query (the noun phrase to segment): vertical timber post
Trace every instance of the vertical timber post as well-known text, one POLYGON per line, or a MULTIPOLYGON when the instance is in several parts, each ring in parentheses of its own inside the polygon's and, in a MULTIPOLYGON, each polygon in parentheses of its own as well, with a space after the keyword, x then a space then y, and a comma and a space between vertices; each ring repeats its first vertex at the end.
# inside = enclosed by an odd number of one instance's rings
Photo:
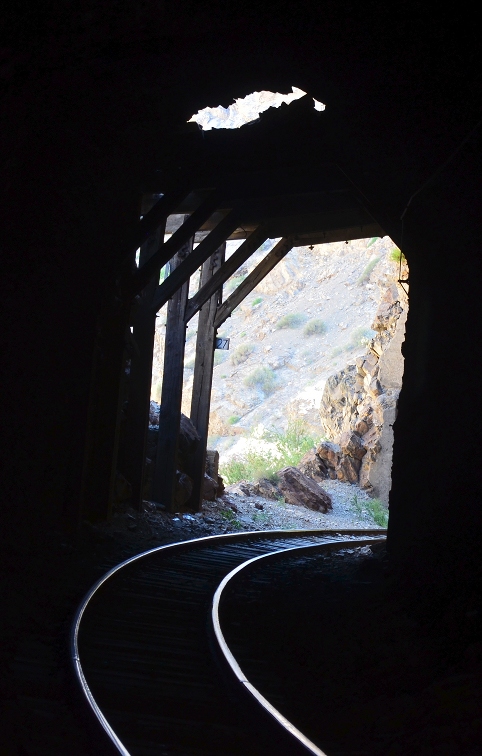
MULTIPOLYGON (((159 423, 159 432, 152 490, 153 500, 165 505, 171 511, 175 511, 175 490, 178 446, 180 426, 186 332, 185 313, 188 298, 189 278, 168 302, 165 341, 164 366, 159 423)), ((193 250, 193 237, 172 258, 170 265, 172 273, 193 250)))
MULTIPOLYGON (((88 428, 81 489, 81 505, 82 517, 92 522, 96 522, 108 519, 111 513, 116 477, 116 467, 119 437, 121 393, 125 376, 126 358, 126 344, 131 306, 112 293, 104 307, 104 311, 99 321, 94 358, 92 384, 87 423, 88 428)), ((131 274, 130 263, 123 273, 131 274)))
MULTIPOLYGON (((157 274, 142 292, 132 317, 132 334, 133 346, 130 369, 126 425, 122 453, 122 469, 132 489, 132 506, 139 511, 142 506, 150 400, 153 355, 156 321, 156 313, 152 312, 151 303, 154 292, 159 287, 157 274)), ((139 267, 143 265, 159 247, 164 238, 165 221, 159 228, 140 248, 139 267)))
MULTIPOLYGON (((193 384, 191 410, 190 418, 201 438, 195 452, 190 473, 193 480, 193 489, 190 499, 190 505, 197 511, 201 509, 205 466, 209 420, 216 331, 214 324, 217 308, 221 300, 222 290, 221 288, 205 303, 200 311, 199 316, 193 384)), ((201 278, 201 288, 219 270, 225 259, 226 242, 203 264, 201 278)))

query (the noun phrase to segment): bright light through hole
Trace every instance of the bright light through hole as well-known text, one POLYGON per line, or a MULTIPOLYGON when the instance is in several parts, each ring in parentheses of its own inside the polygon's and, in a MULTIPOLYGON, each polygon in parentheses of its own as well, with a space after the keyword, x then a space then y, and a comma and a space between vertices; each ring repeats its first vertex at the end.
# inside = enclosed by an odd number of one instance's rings
MULTIPOLYGON (((284 103, 288 104, 304 96, 306 92, 296 87, 292 87, 292 93, 285 95, 268 91, 254 92, 244 98, 237 99, 227 108, 220 106, 214 108, 206 107, 191 117, 190 122, 197 122, 203 130, 226 128, 233 129, 258 119, 259 114, 272 107, 278 107, 284 103)), ((325 110, 325 104, 313 99, 315 110, 320 111, 325 110)))

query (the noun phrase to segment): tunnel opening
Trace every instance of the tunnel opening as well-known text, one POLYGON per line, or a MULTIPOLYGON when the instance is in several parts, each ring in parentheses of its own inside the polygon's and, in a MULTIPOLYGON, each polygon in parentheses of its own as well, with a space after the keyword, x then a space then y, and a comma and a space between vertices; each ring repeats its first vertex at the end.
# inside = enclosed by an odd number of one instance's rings
MULTIPOLYGON (((243 514, 243 525, 277 525, 274 502, 285 504, 278 473, 287 466, 297 467, 328 492, 336 503, 332 519, 338 524, 338 508, 343 505, 351 514, 350 524, 387 526, 393 444, 393 428, 403 376, 402 346, 408 309, 408 294, 401 280, 408 279, 407 261, 388 236, 293 248, 232 312, 218 330, 219 347, 214 354, 206 473, 219 454, 215 472, 221 474, 219 509, 223 509, 233 494, 238 509, 247 496, 259 497, 258 505, 264 507, 264 514, 254 511, 254 499, 243 514), (226 485, 228 498, 221 498, 226 485)), ((151 390, 151 435, 156 433, 162 390, 167 309, 166 305, 157 317, 151 390)), ((193 391, 199 314, 187 324, 182 397, 182 413, 189 418, 193 391)), ((230 296, 280 239, 266 241, 223 285, 223 300, 230 296)), ((200 270, 191 278, 189 296, 194 296, 200 285, 200 270)), ((243 242, 227 241, 226 260, 243 242)), ((210 499, 214 488, 209 480, 205 491, 210 499)), ((232 528, 240 524, 239 517, 233 517, 232 528)), ((204 504, 212 516, 214 507, 204 504)))

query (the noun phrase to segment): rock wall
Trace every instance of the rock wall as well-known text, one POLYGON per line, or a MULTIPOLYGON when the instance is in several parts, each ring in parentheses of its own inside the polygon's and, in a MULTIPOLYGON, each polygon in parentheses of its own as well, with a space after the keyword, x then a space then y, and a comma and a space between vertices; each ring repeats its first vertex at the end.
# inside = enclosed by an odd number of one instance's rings
POLYGON ((377 333, 367 346, 366 353, 327 379, 320 406, 321 422, 328 440, 326 459, 330 476, 353 483, 357 483, 376 497, 387 503, 391 486, 391 475, 393 436, 393 424, 396 418, 398 399, 402 384, 403 364, 402 346, 408 309, 408 298, 400 284, 392 283, 385 291, 371 327, 377 333))

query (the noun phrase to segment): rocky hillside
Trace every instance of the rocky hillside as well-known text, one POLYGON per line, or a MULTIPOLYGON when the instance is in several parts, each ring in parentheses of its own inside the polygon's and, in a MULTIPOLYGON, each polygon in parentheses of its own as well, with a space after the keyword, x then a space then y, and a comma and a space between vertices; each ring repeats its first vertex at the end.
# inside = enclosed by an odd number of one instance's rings
MULTIPOLYGON (((361 240, 294 249, 256 289, 223 326, 219 335, 230 338, 230 351, 216 351, 212 397, 209 446, 219 449, 222 458, 243 453, 250 444, 263 444, 254 438, 267 428, 285 429, 291 418, 303 418, 315 440, 327 439, 338 444, 343 433, 363 431, 365 427, 356 422, 366 422, 364 455, 373 462, 381 444, 388 447, 386 440, 381 441, 383 426, 389 440, 403 368, 400 346, 403 339, 407 297, 396 283, 399 274, 398 265, 393 259, 394 243, 387 237, 376 240, 361 240)), ((190 323, 186 347, 183 413, 189 415, 194 359, 196 323, 195 319, 190 323)), ((158 319, 153 377, 153 399, 160 400, 165 316, 161 313, 158 319)), ((267 251, 262 249, 225 285, 225 296, 246 276, 267 251)), ((362 462, 360 482, 377 495, 382 495, 374 469, 368 474, 369 462, 362 462)), ((228 254, 234 250, 238 243, 229 243, 228 254)), ((191 290, 195 291, 198 281, 192 280, 191 290)))

